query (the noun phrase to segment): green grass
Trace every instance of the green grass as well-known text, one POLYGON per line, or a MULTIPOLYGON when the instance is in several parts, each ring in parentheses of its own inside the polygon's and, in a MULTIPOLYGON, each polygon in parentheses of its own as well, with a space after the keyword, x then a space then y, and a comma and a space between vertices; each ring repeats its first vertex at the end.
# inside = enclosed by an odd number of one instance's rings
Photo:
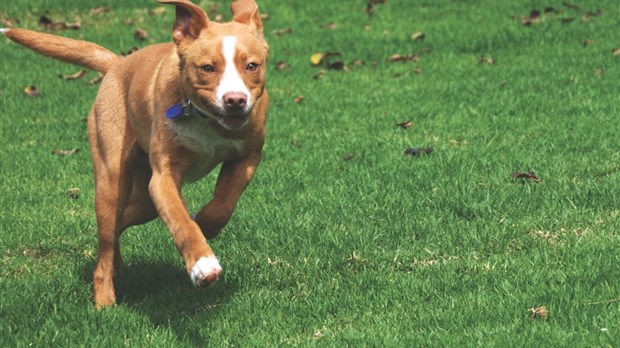
MULTIPOLYGON (((264 161, 239 204, 231 223, 212 244, 226 273, 210 290, 193 289, 165 226, 158 221, 126 231, 121 242, 126 266, 118 281, 120 305, 97 313, 91 302, 91 276, 96 258, 96 224, 93 209, 93 181, 84 121, 97 89, 86 80, 66 81, 56 77, 79 69, 40 56, 0 38, 0 335, 0 347, 51 346, 214 346, 262 347, 267 346, 620 346, 620 99, 619 94, 620 58, 611 52, 620 45, 620 11, 615 0, 581 4, 582 12, 557 2, 389 0, 367 16, 364 1, 259 2, 269 18, 264 25, 271 48, 268 86, 272 99, 264 161), (310 55, 319 52, 338 52, 350 71, 327 70, 319 80, 312 77, 321 69, 310 65, 310 55), (548 5, 560 10, 528 28, 519 18, 548 5), (543 183, 514 181, 510 174, 533 170, 543 183), (404 156, 404 148, 428 146, 435 150, 428 156, 404 156), (391 54, 419 54, 419 62, 389 62, 391 54), (528 309, 545 305, 548 319, 532 318, 528 309), (28 99, 21 89, 34 83, 42 96, 28 99), (66 158, 50 154, 52 149, 81 149, 66 158), (414 125, 405 131, 395 124, 410 119, 414 125), (410 41, 411 33, 424 31, 424 40, 410 41), (584 12, 599 9, 603 15, 583 18, 584 12), (79 199, 69 199, 70 188, 79 188, 79 199), (480 56, 494 58, 495 64, 479 63, 480 56), (293 32, 280 36, 274 31, 289 28, 293 32), (330 21, 337 25, 333 30, 320 27, 330 21), (281 60, 289 66, 281 71, 275 68, 281 60), (293 101, 300 94, 306 98, 299 105, 293 101)), ((174 11, 152 16, 152 1, 107 1, 110 12, 92 15, 91 9, 103 5, 92 1, 37 0, 1 3, 0 19, 19 18, 19 27, 38 29, 37 20, 44 13, 55 21, 82 22, 82 29, 58 34, 95 41, 117 52, 169 40, 174 11), (133 38, 136 27, 149 31, 147 43, 133 38)), ((214 174, 184 189, 189 205, 196 210, 211 197, 214 174)), ((229 18, 227 1, 218 10, 229 18)))

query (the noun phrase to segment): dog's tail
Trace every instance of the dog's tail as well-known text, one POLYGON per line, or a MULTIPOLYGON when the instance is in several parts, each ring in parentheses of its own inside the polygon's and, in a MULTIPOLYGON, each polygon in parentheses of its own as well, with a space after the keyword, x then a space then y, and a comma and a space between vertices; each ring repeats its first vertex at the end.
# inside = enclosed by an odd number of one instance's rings
POLYGON ((105 74, 108 70, 120 57, 114 53, 100 46, 90 42, 72 39, 49 34, 16 28, 10 28, 6 29, 0 29, 0 32, 12 40, 36 52, 65 62, 82 66, 105 74))

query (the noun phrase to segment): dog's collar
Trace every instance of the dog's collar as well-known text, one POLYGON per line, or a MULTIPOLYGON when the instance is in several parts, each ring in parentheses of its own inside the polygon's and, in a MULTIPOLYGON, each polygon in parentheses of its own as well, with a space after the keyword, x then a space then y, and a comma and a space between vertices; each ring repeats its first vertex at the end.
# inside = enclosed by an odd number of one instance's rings
POLYGON ((209 119, 207 115, 195 106, 193 104, 189 99, 186 103, 178 103, 173 105, 167 109, 166 114, 167 119, 176 119, 180 117, 185 118, 189 118, 193 116, 199 116, 205 119, 209 119))

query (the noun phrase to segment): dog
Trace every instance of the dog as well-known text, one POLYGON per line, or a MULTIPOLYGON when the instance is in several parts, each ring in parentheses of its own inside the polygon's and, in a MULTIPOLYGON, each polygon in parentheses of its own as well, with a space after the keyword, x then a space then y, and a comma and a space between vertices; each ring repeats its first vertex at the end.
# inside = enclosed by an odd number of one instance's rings
POLYGON ((97 44, 16 28, 0 29, 10 39, 43 55, 99 71, 104 77, 88 118, 88 133, 95 178, 95 207, 98 229, 98 258, 93 277, 94 302, 97 310, 117 303, 114 279, 121 267, 119 236, 128 227, 146 223, 159 216, 167 226, 194 285, 201 288, 213 283, 221 276, 222 269, 207 240, 215 237, 230 220, 238 200, 261 162, 269 98, 265 85, 269 47, 264 38, 261 18, 255 0, 235 0, 231 5, 233 20, 224 24, 210 21, 204 10, 187 0, 160 0, 159 3, 176 6, 176 17, 172 31, 173 42, 148 46, 122 58, 97 44), (189 213, 181 191, 182 184, 201 179, 221 163, 212 199, 193 217, 189 213))

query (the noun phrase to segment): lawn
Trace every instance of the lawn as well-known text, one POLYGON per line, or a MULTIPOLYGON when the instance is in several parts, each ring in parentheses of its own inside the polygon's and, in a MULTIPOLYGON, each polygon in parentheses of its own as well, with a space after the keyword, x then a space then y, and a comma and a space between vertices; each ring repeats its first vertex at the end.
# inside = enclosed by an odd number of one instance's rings
MULTIPOLYGON (((405 0, 285 1, 260 0, 270 52, 268 87, 271 98, 265 159, 238 205, 231 223, 211 244, 223 265, 224 275, 212 288, 194 289, 165 226, 159 221, 126 230, 121 241, 125 267, 117 282, 119 305, 97 313, 93 307, 91 286, 97 248, 92 167, 88 150, 85 119, 98 88, 95 72, 75 80, 63 78, 81 69, 38 56, 2 37, 0 41, 0 347, 236 346, 241 347, 302 346, 438 347, 457 346, 620 346, 620 10, 616 0, 584 2, 405 0), (35 85, 39 96, 26 96, 24 88, 35 85)), ((41 15, 51 20, 54 34, 93 41, 119 53, 169 40, 175 12, 152 1, 101 1, 31 0, 0 3, 0 25, 42 30, 41 15)), ((183 190, 193 210, 208 201, 216 179, 215 173, 183 190)), ((198 1, 214 17, 230 18, 227 1, 198 1)))

